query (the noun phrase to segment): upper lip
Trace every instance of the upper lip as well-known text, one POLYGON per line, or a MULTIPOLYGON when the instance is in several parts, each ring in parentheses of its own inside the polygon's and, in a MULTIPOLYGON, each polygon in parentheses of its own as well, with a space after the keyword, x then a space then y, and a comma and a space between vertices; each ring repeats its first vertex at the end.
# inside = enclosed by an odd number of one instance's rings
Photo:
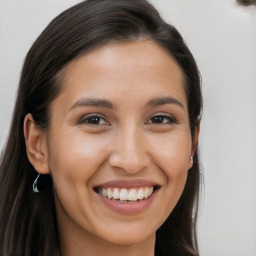
POLYGON ((108 188, 112 187, 123 188, 133 188, 147 186, 160 186, 156 182, 148 180, 144 180, 139 179, 135 180, 114 180, 103 183, 96 186, 94 187, 108 188))

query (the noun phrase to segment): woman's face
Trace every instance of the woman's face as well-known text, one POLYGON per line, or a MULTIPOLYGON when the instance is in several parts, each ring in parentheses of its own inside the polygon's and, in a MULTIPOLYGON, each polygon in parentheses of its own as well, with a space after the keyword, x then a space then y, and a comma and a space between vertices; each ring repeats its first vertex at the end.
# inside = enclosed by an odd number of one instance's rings
POLYGON ((152 41, 148 40, 142 40, 133 42, 109 44, 88 53, 69 64, 63 72, 62 84, 63 88, 61 92, 51 105, 51 122, 47 135, 47 161, 54 181, 56 208, 61 237, 64 233, 79 237, 85 236, 91 239, 100 239, 117 244, 134 244, 153 238, 156 232, 172 211, 180 197, 185 185, 188 171, 192 164, 191 157, 192 145, 186 97, 181 69, 170 55, 162 48, 152 41))

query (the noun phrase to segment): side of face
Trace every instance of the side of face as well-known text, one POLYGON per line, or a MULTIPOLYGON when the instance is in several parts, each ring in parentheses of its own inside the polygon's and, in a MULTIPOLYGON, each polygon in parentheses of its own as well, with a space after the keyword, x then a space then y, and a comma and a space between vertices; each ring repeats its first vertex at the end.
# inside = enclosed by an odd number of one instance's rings
POLYGON ((39 173, 49 173, 53 176, 57 216, 61 236, 65 234, 93 239, 98 239, 117 244, 135 244, 155 236, 156 231, 168 217, 177 203, 184 189, 188 172, 192 165, 191 157, 193 150, 182 71, 173 58, 162 48, 149 39, 126 43, 114 43, 98 48, 70 63, 63 73, 63 90, 51 105, 51 123, 47 132, 40 131, 33 123, 32 117, 28 118, 26 129, 27 150, 31 162, 39 173))

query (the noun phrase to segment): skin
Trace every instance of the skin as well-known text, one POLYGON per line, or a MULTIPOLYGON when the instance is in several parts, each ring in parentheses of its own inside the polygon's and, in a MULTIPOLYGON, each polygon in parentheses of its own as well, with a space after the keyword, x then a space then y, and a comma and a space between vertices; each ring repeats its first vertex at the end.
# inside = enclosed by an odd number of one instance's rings
POLYGON ((151 40, 139 40, 134 42, 109 44, 96 49, 80 57, 68 65, 62 73, 62 90, 51 106, 51 125, 46 131, 39 130, 31 115, 27 115, 24 125, 28 156, 37 171, 42 174, 51 173, 54 181, 56 207, 62 256, 94 255, 127 255, 154 255, 155 233, 172 211, 179 199, 184 188, 188 172, 193 163, 192 156, 196 148, 198 133, 192 142, 182 71, 173 58, 162 48, 151 40), (94 190, 95 186, 114 180, 143 180, 155 182, 159 187, 153 201, 147 209, 136 214, 125 214, 114 211, 104 205, 94 190), (88 105, 88 98, 106 100, 111 103, 113 108, 103 105, 88 105), (172 98, 167 102, 162 101, 167 97, 172 98))

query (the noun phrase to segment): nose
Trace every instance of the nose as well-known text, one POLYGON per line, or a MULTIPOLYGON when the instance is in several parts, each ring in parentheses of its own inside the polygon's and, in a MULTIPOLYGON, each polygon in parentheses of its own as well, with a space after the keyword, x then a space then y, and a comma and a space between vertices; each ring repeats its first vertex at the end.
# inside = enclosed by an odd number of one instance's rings
POLYGON ((144 169, 148 167, 150 163, 150 159, 147 148, 145 136, 142 131, 138 128, 139 129, 129 129, 129 128, 119 132, 118 133, 113 141, 111 153, 109 157, 109 162, 110 166, 117 168, 122 169, 128 173, 133 174, 137 173, 144 169))

